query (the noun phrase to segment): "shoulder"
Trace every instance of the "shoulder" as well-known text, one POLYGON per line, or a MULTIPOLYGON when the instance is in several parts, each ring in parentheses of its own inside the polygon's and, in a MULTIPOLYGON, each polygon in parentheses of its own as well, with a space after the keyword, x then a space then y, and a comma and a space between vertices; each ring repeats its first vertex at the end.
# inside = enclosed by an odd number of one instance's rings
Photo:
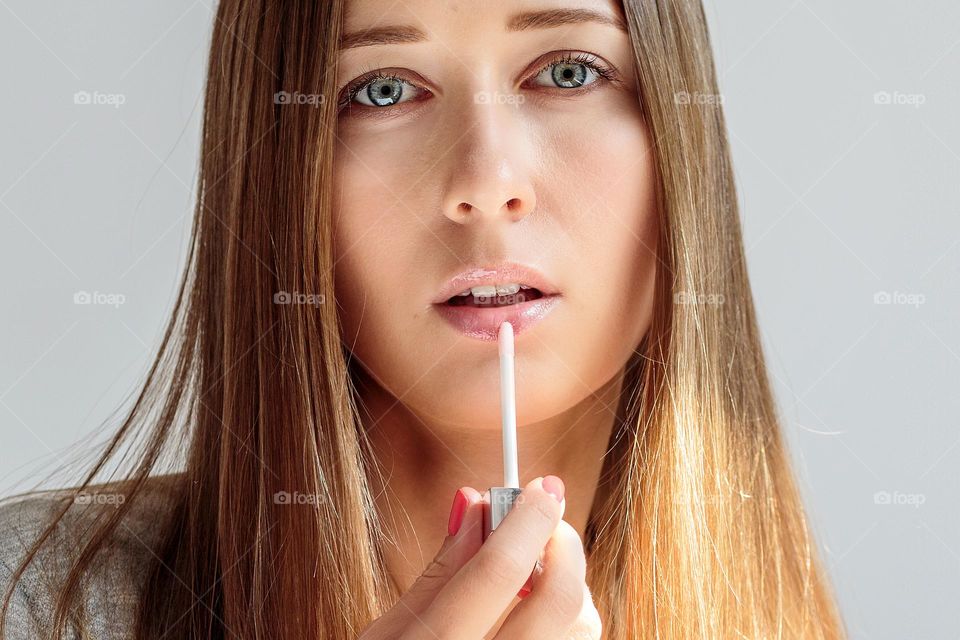
MULTIPOLYGON (((143 586, 158 557, 163 525, 169 517, 182 481, 181 474, 152 477, 134 498, 122 483, 93 486, 79 494, 73 489, 37 492, 4 499, 0 504, 0 604, 14 577, 14 573, 26 558, 32 547, 60 512, 66 508, 66 512, 14 585, 6 620, 5 639, 16 640, 41 637, 52 617, 58 592, 98 522, 127 501, 129 509, 84 575, 81 617, 85 630, 94 637, 109 640, 132 637, 132 629, 143 586)), ((70 629, 67 638, 75 638, 76 629, 70 629)))

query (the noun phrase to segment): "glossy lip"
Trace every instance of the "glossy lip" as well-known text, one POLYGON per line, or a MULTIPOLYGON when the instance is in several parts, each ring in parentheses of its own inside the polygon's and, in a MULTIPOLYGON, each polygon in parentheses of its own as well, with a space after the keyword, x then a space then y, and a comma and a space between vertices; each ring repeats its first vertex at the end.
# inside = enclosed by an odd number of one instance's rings
POLYGON ((452 297, 469 288, 476 286, 502 284, 511 282, 525 285, 538 289, 546 297, 559 294, 557 289, 542 273, 531 267, 516 263, 503 263, 489 267, 472 267, 457 274, 447 281, 433 300, 431 304, 443 304, 452 297))
POLYGON ((444 319, 465 336, 485 341, 496 342, 499 328, 503 322, 510 321, 517 337, 548 315, 560 301, 562 296, 556 287, 541 273, 531 267, 515 263, 505 263, 491 267, 472 267, 456 275, 447 282, 433 301, 432 306, 444 319), (475 286, 501 284, 512 282, 538 289, 544 295, 537 299, 500 307, 449 306, 445 302, 460 292, 475 286))

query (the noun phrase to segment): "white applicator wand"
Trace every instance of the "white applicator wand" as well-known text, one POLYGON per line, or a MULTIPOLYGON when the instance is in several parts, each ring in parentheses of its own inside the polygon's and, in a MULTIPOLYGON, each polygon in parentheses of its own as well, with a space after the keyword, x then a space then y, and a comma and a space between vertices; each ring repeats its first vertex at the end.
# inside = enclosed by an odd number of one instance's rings
POLYGON ((502 430, 504 486, 489 488, 489 506, 484 513, 483 540, 487 537, 500 523, 513 506, 521 492, 519 484, 516 425, 516 410, 514 364, 514 336, 512 324, 505 322, 500 325, 498 332, 500 395, 502 430))

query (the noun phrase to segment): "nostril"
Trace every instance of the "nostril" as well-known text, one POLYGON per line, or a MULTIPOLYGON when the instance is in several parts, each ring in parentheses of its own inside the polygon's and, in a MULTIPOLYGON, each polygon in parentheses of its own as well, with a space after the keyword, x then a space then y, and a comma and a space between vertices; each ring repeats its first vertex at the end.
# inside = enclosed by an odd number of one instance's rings
MULTIPOLYGON (((510 198, 505 204, 506 208, 509 213, 515 213, 523 208, 523 201, 519 198, 510 198)), ((457 213, 460 215, 464 215, 471 214, 475 207, 475 206, 467 202, 463 201, 457 205, 457 213)))

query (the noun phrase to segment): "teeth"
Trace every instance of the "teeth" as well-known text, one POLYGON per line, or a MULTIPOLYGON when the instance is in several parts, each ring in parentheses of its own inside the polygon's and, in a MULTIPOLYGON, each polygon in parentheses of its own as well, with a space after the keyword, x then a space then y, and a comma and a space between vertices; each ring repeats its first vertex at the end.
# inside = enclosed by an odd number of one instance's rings
POLYGON ((482 286, 471 287, 471 293, 476 297, 494 297, 497 293, 497 287, 493 285, 482 285, 482 286))
POLYGON ((464 296, 473 295, 477 297, 488 297, 508 295, 512 295, 523 289, 530 289, 529 286, 516 283, 507 283, 500 285, 485 285, 473 287, 457 294, 457 296, 464 296))

